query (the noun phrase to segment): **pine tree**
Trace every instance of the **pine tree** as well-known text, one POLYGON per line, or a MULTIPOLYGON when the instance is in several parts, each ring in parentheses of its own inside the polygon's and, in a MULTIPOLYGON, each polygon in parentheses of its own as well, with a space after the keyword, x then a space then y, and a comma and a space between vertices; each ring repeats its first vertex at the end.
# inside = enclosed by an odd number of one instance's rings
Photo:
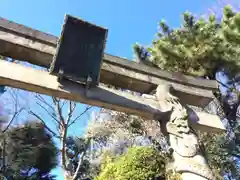
POLYGON ((47 132, 43 124, 38 122, 31 122, 23 125, 19 127, 14 127, 5 132, 2 136, 6 143, 5 147, 7 164, 6 163, 5 174, 9 179, 26 179, 45 180, 49 179, 53 180, 55 178, 49 174, 52 169, 56 167, 57 163, 57 156, 58 152, 51 135, 47 132))
MULTIPOLYGON (((202 134, 201 137, 205 147, 208 160, 211 166, 220 174, 229 174, 233 178, 240 178, 240 172, 235 160, 239 158, 240 152, 240 130, 236 115, 237 109, 239 105, 239 92, 237 86, 238 80, 237 76, 240 71, 240 13, 235 13, 230 6, 225 6, 222 19, 219 23, 214 15, 210 15, 207 21, 204 18, 196 19, 188 12, 183 13, 183 19, 182 26, 177 29, 171 29, 164 20, 159 23, 160 29, 158 33, 158 38, 154 40, 152 44, 148 49, 149 54, 148 61, 149 61, 157 66, 161 69, 177 72, 181 72, 185 74, 203 78, 214 79, 218 81, 221 91, 215 93, 216 97, 221 103, 221 107, 224 112, 224 117, 229 121, 229 132, 227 136, 226 135, 202 134), (227 77, 228 81, 224 83, 222 76, 219 79, 219 74, 227 77), (209 136, 213 136, 210 140, 209 136)), ((144 47, 135 48, 133 49, 140 49, 144 47)))

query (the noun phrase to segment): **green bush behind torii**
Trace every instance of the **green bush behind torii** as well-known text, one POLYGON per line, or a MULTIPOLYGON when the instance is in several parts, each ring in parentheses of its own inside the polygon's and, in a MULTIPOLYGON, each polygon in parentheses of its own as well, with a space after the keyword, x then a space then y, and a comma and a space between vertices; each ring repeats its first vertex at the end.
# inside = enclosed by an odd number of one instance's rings
MULTIPOLYGON (((165 156, 151 147, 140 147, 136 146, 128 149, 126 153, 117 157, 113 157, 108 155, 105 156, 100 175, 94 180, 143 180, 157 178, 166 179, 170 180, 170 178, 165 178, 169 175, 166 174, 166 156, 165 156)), ((171 174, 171 179, 178 180, 179 176, 171 174)))

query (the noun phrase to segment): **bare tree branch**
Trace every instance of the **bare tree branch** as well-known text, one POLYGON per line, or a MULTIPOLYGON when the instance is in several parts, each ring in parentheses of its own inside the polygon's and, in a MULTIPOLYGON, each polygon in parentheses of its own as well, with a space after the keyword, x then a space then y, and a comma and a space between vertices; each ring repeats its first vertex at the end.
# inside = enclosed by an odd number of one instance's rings
POLYGON ((10 126, 15 118, 18 116, 23 109, 22 107, 20 110, 15 112, 13 116, 4 130, 2 131, 3 133, 7 131, 10 126))
POLYGON ((53 108, 54 104, 52 104, 46 101, 41 95, 37 94, 35 96, 40 102, 44 104, 42 106, 38 101, 37 103, 48 115, 52 117, 55 123, 53 124, 55 124, 55 128, 59 131, 63 128, 61 123, 57 117, 55 116, 56 112, 56 109, 53 108), (48 107, 45 107, 43 106, 45 105, 46 106, 48 107))
MULTIPOLYGON (((58 125, 57 130, 60 131, 56 133, 46 125, 43 119, 42 118, 30 110, 30 114, 31 114, 38 118, 52 134, 60 140, 61 162, 61 166, 65 172, 69 171, 67 168, 67 157, 66 153, 67 149, 66 142, 67 138, 68 128, 73 124, 85 113, 91 108, 93 108, 91 106, 87 107, 82 113, 75 118, 73 120, 73 114, 75 110, 77 105, 74 101, 68 101, 65 100, 63 101, 58 98, 54 97, 52 97, 52 104, 46 101, 42 96, 38 95, 37 94, 37 98, 41 103, 36 103, 47 113, 48 113, 58 125), (66 103, 67 102, 69 103, 67 118, 63 116, 63 107, 66 103), (57 116, 57 117, 52 114, 51 113, 51 109, 57 116), (49 106, 50 110, 48 108, 49 106)), ((83 161, 83 157, 84 157, 86 152, 83 152, 85 153, 81 155, 79 162, 80 165, 77 166, 79 166, 77 170, 74 174, 77 178, 78 174, 78 173, 83 161)))
POLYGON ((72 179, 75 180, 79 179, 78 178, 78 174, 83 163, 83 160, 85 156, 87 151, 87 147, 89 146, 91 139, 92 138, 88 138, 87 141, 87 143, 85 145, 85 149, 84 150, 81 154, 79 159, 77 168, 72 179))
POLYGON ((71 101, 69 101, 69 107, 67 121, 66 120, 67 127, 71 119, 76 106, 76 103, 71 101))
POLYGON ((54 137, 55 136, 56 138, 60 138, 56 133, 49 128, 41 117, 32 111, 30 110, 29 114, 33 115, 34 116, 42 122, 48 131, 52 133, 54 137))
POLYGON ((84 114, 94 106, 88 106, 82 113, 75 118, 72 122, 68 124, 68 128, 69 127, 73 124, 84 114))
POLYGON ((48 111, 44 106, 37 102, 38 105, 44 110, 46 111, 44 112, 47 112, 49 116, 50 116, 55 120, 57 124, 60 124, 59 120, 50 112, 49 113, 49 109, 48 111))
POLYGON ((23 110, 25 109, 22 106, 19 110, 19 101, 18 97, 19 97, 18 89, 16 89, 10 88, 8 91, 8 92, 12 98, 12 99, 14 103, 14 108, 13 106, 14 112, 11 119, 8 124, 2 132, 4 132, 2 133, 6 132, 16 118, 22 111, 23 110))
POLYGON ((64 128, 63 128, 61 133, 60 131, 61 135, 60 143, 61 145, 61 155, 62 165, 65 171, 67 170, 66 161, 66 146, 67 132, 67 128, 65 125, 64 128))
POLYGON ((61 124, 62 124, 63 128, 64 126, 65 128, 66 124, 65 120, 62 114, 62 110, 60 104, 60 100, 57 98, 56 97, 52 97, 53 103, 54 101, 55 106, 58 116, 59 119, 61 124))
POLYGON ((66 103, 67 101, 68 100, 64 100, 62 103, 61 108, 62 109, 66 103))
POLYGON ((62 165, 65 171, 67 171, 66 160, 66 146, 67 132, 68 128, 66 124, 65 120, 62 114, 62 109, 60 104, 60 100, 58 98, 54 97, 52 97, 53 102, 55 105, 56 111, 58 115, 58 116, 61 126, 59 126, 60 139, 61 149, 61 157, 62 165))
POLYGON ((46 105, 54 112, 55 112, 55 110, 52 105, 49 104, 41 95, 37 94, 35 95, 37 96, 35 96, 38 100, 42 102, 46 105))

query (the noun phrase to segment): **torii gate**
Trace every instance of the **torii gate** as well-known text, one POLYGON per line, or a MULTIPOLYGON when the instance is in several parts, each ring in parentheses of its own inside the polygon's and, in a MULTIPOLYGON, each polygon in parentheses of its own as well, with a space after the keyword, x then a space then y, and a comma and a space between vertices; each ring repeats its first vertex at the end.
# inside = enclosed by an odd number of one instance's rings
MULTIPOLYGON (((175 167, 177 171, 182 173, 182 178, 185 180, 191 179, 197 180, 214 179, 214 178, 204 158, 199 151, 197 138, 188 126, 207 132, 223 132, 225 129, 219 117, 202 112, 197 112, 190 109, 186 104, 204 107, 214 98, 213 91, 217 90, 218 86, 216 81, 198 79, 177 73, 172 73, 163 71, 107 54, 104 54, 101 70, 100 82, 143 93, 143 96, 135 96, 129 93, 109 88, 100 84, 98 87, 92 88, 85 93, 85 86, 69 81, 65 81, 60 84, 57 76, 51 75, 47 72, 4 61, 0 61, 0 84, 57 97, 114 110, 133 114, 141 116, 147 119, 154 119, 159 120, 166 125, 166 132, 168 132, 171 146, 174 150, 175 167), (153 89, 157 89, 156 95, 148 95, 153 89)), ((10 57, 44 67, 49 67, 55 53, 58 38, 53 36, 4 19, 0 17, 0 54, 7 57, 10 57)))

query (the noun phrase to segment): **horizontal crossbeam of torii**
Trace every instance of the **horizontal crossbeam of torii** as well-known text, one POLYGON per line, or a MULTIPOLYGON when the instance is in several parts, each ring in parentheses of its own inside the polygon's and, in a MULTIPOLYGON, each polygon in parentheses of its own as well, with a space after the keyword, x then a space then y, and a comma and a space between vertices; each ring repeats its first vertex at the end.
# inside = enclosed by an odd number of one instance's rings
MULTIPOLYGON (((213 95, 212 91, 218 90, 217 82, 213 80, 209 80, 199 79, 181 74, 164 71, 121 58, 107 54, 104 54, 102 67, 100 77, 100 82, 120 87, 126 89, 147 94, 156 88, 160 83, 171 83, 176 91, 176 95, 181 98, 184 103, 194 105, 201 107, 205 107, 212 99, 213 95)), ((9 57, 19 60, 27 61, 33 64, 45 67, 49 67, 55 54, 58 37, 44 33, 14 22, 9 21, 0 17, 0 54, 9 57)))
MULTIPOLYGON (((46 72, 3 61, 0 61, 0 83, 14 87, 40 93, 76 101, 88 104, 130 113, 142 116, 151 120, 156 115, 163 113, 159 108, 156 101, 137 96, 132 95, 128 93, 110 89, 100 85, 99 87, 89 90, 87 94, 84 94, 84 87, 78 84, 67 82, 64 84, 59 84, 56 77, 46 72)), ((180 74, 163 71, 133 62, 117 57, 105 54, 101 72, 101 77, 100 82, 139 92, 144 93, 148 93, 155 89, 159 84, 166 83, 173 84, 175 95, 179 97, 184 103, 204 107, 213 99, 213 91, 217 91, 217 83, 214 81, 198 79, 180 74)), ((10 21, 0 18, 0 54, 9 57, 28 62, 45 67, 49 67, 56 48, 57 37, 44 33, 10 21)), ((206 131, 221 131, 225 129, 219 118, 219 117, 205 113, 196 112, 198 119, 193 119, 191 123, 199 129, 206 131)))

